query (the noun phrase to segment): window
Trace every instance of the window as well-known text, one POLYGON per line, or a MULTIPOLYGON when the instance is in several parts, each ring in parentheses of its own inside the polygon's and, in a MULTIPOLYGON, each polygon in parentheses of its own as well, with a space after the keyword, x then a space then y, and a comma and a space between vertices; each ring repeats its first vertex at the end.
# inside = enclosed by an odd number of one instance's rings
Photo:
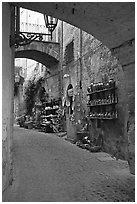
POLYGON ((74 60, 74 43, 72 40, 66 47, 65 51, 64 60, 66 65, 69 63, 74 60))

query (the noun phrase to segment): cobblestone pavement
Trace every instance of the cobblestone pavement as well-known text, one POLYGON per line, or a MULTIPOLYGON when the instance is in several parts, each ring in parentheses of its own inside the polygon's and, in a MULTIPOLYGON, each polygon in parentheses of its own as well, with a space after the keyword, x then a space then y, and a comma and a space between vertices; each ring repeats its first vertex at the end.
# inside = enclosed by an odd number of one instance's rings
POLYGON ((135 202, 135 184, 134 182, 135 176, 130 174, 129 171, 127 162, 113 159, 110 155, 102 152, 98 153, 92 153, 82 149, 60 137, 55 134, 48 134, 36 132, 35 130, 27 130, 17 127, 16 126, 14 133, 14 146, 13 150, 15 179, 13 183, 3 194, 3 201, 10 202, 82 202, 129 202, 135 202))

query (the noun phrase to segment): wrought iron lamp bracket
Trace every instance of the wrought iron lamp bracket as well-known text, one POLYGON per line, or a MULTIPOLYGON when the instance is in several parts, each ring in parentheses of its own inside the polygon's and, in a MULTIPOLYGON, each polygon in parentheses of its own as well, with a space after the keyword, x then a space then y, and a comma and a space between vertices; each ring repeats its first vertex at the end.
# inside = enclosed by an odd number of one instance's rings
POLYGON ((15 36, 13 37, 10 36, 10 47, 14 45, 16 48, 20 46, 22 46, 27 45, 36 40, 40 41, 41 43, 43 40, 43 36, 46 35, 50 36, 52 40, 52 32, 48 34, 38 33, 22 32, 17 33, 19 34, 15 33, 15 36))
POLYGON ((11 33, 9 43, 11 48, 11 46, 13 46, 17 47, 27 45, 36 40, 41 41, 39 42, 43 41, 43 36, 50 36, 52 41, 52 32, 53 32, 52 30, 47 33, 41 33, 25 32, 21 32, 20 29, 20 8, 16 6, 12 5, 11 6, 11 33))

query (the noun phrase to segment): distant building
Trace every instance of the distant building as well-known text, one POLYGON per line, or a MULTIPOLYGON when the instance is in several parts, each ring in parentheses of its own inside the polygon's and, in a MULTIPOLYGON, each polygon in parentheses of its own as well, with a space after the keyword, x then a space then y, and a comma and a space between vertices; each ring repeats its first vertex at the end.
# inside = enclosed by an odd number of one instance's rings
POLYGON ((23 86, 25 73, 22 71, 25 71, 21 68, 23 67, 19 67, 15 66, 15 73, 14 88, 14 119, 15 119, 19 116, 25 111, 24 108, 25 108, 24 105, 24 97, 23 86))

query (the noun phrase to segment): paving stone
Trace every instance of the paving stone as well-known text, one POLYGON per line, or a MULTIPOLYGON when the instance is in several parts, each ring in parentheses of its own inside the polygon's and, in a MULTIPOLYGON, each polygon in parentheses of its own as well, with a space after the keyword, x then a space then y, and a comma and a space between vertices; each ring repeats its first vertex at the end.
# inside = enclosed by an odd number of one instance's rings
POLYGON ((59 138, 56 134, 51 134, 39 133, 33 130, 25 130, 17 128, 14 134, 14 165, 16 170, 15 179, 12 186, 5 192, 5 196, 3 197, 3 201, 10 202, 78 202, 135 202, 135 177, 131 175, 127 167, 124 162, 107 160, 103 161, 98 160, 99 156, 102 158, 103 153, 98 154, 96 153, 92 154, 88 151, 84 151, 76 146, 67 141, 63 138, 59 138))

